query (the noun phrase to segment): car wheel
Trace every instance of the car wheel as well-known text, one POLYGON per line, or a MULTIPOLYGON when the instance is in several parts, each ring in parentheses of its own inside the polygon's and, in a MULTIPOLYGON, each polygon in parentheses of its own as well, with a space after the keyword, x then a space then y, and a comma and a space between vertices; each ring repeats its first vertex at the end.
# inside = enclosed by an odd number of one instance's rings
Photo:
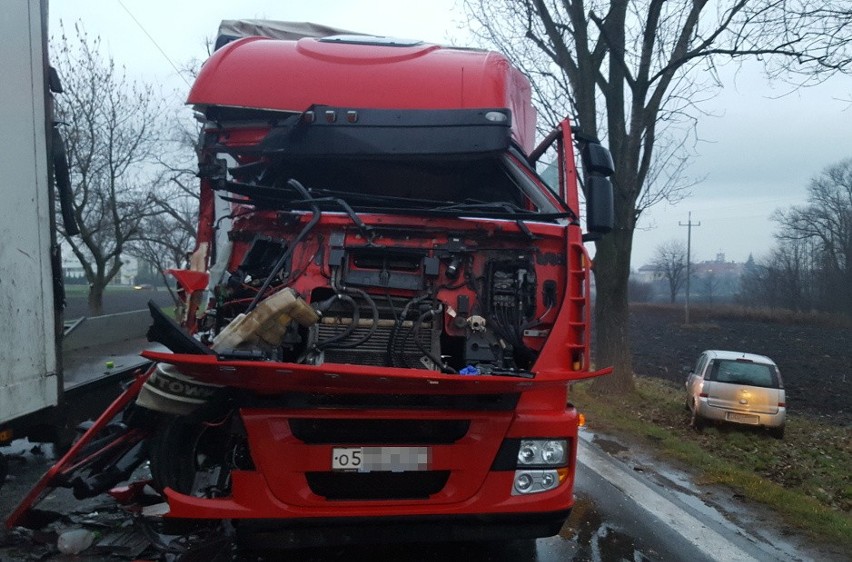
POLYGON ((699 416, 697 412, 697 408, 693 402, 692 414, 690 424, 691 427, 698 431, 700 431, 704 428, 705 424, 704 420, 699 416))
POLYGON ((771 428, 769 430, 770 435, 776 439, 783 439, 785 432, 785 426, 781 425, 783 426, 771 428))

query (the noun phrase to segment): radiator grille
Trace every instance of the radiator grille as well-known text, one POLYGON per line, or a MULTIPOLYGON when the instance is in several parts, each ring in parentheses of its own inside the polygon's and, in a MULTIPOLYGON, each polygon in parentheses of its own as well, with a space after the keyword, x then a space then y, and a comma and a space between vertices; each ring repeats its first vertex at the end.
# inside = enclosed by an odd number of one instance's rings
POLYGON ((433 394, 334 394, 312 393, 289 393, 276 396, 260 396, 253 394, 242 394, 239 403, 241 407, 256 408, 310 409, 314 408, 341 409, 440 410, 471 411, 512 411, 516 408, 520 395, 515 393, 503 394, 473 394, 455 395, 433 394))
POLYGON ((421 420, 399 419, 330 419, 318 418, 312 419, 294 418, 289 420, 291 431, 296 438, 308 444, 394 445, 399 444, 413 445, 420 444, 452 444, 462 438, 468 431, 470 424, 469 420, 421 420))
POLYGON ((309 487, 314 494, 330 500, 379 500, 424 499, 441 491, 449 478, 450 471, 425 471, 421 472, 404 472, 400 473, 384 472, 357 473, 353 472, 309 472, 305 474, 309 487))
MULTIPOLYGON (((356 346, 351 345, 360 341, 368 335, 373 325, 373 312, 363 299, 355 299, 358 305, 360 318, 356 328, 345 338, 324 348, 323 362, 381 366, 392 366, 408 368, 437 370, 436 366, 423 350, 428 350, 433 357, 440 356, 440 322, 422 322, 418 329, 414 331, 414 319, 422 313, 411 310, 406 321, 397 322, 397 317, 405 307, 406 301, 397 297, 390 300, 379 296, 375 301, 379 314, 379 320, 371 336, 356 346)), ((322 343, 345 331, 352 324, 351 311, 342 305, 336 305, 324 314, 323 319, 312 328, 314 341, 322 343)))

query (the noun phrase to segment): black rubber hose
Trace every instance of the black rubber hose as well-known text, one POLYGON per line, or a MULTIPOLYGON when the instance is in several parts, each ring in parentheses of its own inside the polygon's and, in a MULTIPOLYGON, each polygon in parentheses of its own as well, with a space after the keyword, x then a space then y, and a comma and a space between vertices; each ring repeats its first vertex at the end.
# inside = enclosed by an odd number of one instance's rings
POLYGON ((430 309, 419 316, 413 327, 413 335, 415 343, 422 353, 439 366, 442 372, 447 373, 455 374, 458 372, 446 364, 441 357, 434 356, 430 350, 425 349, 420 341, 419 334, 419 330, 422 323, 427 317, 431 316, 434 323, 436 310, 430 309))
POLYGON ((67 235, 72 236, 79 234, 79 228, 75 218, 73 206, 73 192, 71 184, 68 160, 64 141, 58 129, 54 125, 52 133, 52 156, 55 180, 58 191, 61 212, 65 231, 67 235))
POLYGON ((396 319, 389 336, 386 351, 386 362, 391 366, 398 366, 395 360, 395 353, 396 341, 400 331, 411 307, 417 305, 425 299, 430 298, 430 294, 424 294, 407 302, 403 308, 402 312, 396 319))
POLYGON ((329 346, 333 343, 343 340, 355 331, 358 326, 360 318, 360 314, 358 306, 354 299, 348 295, 342 293, 335 296, 336 298, 351 305, 353 309, 350 325, 346 327, 343 331, 322 342, 319 342, 314 346, 316 350, 323 349, 329 346))
MULTIPOLYGON (((379 315, 378 307, 371 297, 365 292, 359 289, 351 288, 346 288, 345 290, 356 294, 366 301, 371 310, 372 316, 372 323, 367 333, 352 342, 342 342, 334 346, 336 348, 352 348, 361 345, 372 337, 378 327, 379 315)), ((356 313, 358 312, 356 303, 356 313)))
MULTIPOLYGON (((289 246, 273 267, 262 286, 244 313, 249 314, 259 303, 275 277, 285 265, 287 260, 299 244, 315 226, 319 221, 322 213, 316 204, 311 205, 312 216, 310 220, 289 246)), ((306 199, 310 199, 310 195, 301 183, 292 178, 288 183, 302 195, 306 199)))

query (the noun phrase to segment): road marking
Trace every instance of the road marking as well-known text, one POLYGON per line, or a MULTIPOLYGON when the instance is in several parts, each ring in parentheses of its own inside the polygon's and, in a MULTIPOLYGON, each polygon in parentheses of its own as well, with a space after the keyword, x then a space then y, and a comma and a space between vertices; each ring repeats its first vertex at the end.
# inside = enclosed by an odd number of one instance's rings
POLYGON ((628 471, 619 466, 617 462, 580 438, 579 440, 578 463, 595 472, 629 497, 640 507, 650 512, 698 549, 709 554, 717 560, 748 562, 758 562, 755 558, 747 554, 718 532, 708 527, 698 519, 657 492, 628 471))

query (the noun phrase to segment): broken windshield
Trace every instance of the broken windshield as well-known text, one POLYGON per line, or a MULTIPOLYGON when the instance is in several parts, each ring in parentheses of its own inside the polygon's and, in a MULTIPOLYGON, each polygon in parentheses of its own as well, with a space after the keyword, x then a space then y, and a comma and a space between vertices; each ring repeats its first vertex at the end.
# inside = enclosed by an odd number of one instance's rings
POLYGON ((532 220, 552 220, 566 216, 565 209, 560 207, 511 159, 504 155, 483 158, 429 159, 412 160, 363 158, 285 158, 273 165, 264 166, 250 165, 229 169, 234 180, 226 183, 225 190, 247 197, 259 206, 278 208, 303 208, 306 201, 286 185, 289 180, 295 179, 307 188, 314 200, 327 210, 340 211, 341 200, 357 212, 427 212, 450 216, 480 216, 532 220))

